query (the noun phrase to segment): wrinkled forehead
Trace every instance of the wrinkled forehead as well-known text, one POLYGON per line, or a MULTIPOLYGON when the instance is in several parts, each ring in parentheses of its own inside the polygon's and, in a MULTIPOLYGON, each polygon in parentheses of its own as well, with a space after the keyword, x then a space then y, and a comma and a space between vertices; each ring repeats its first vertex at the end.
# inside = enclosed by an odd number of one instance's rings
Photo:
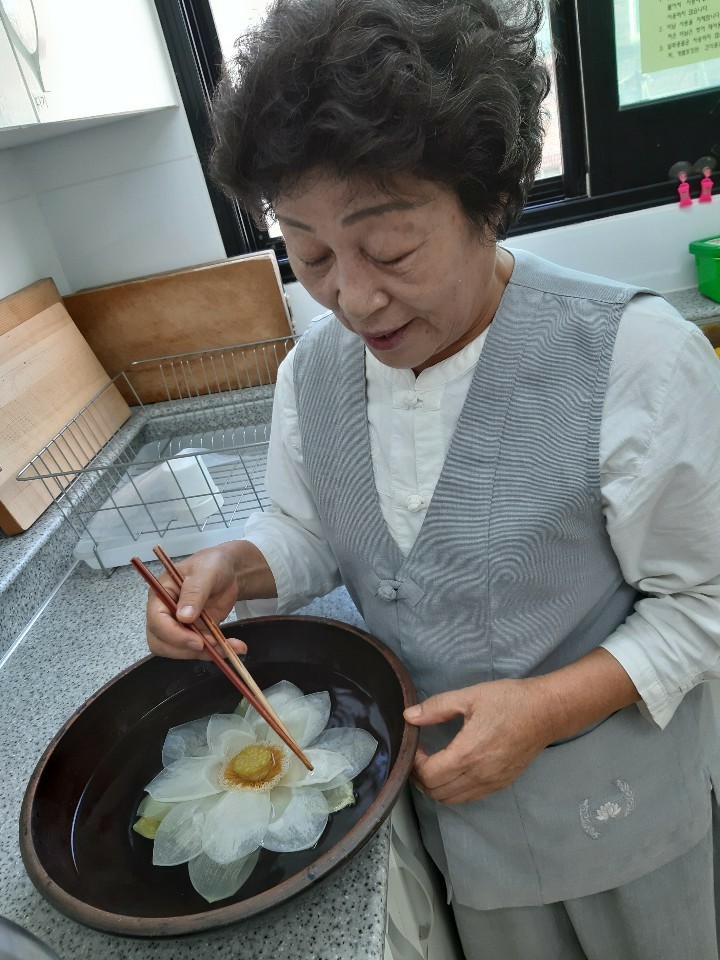
POLYGON ((381 181, 360 175, 344 177, 316 168, 301 177, 288 182, 281 190, 273 206, 274 213, 281 219, 299 210, 310 211, 314 209, 325 212, 332 209, 338 217, 349 218, 367 208, 381 208, 387 212, 418 209, 434 201, 446 190, 438 185, 412 174, 398 174, 381 181))

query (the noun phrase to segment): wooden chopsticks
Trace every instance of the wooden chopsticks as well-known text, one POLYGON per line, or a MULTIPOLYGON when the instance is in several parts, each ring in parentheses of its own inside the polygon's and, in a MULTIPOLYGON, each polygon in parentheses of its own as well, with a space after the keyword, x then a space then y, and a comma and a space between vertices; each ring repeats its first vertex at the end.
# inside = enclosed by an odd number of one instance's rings
MULTIPOLYGON (((202 642, 205 650, 218 667, 306 767, 309 771, 314 769, 312 765, 296 743, 226 639, 211 616, 204 609, 201 614, 201 618, 238 672, 234 672, 207 637, 195 624, 185 624, 198 635, 202 642)), ((133 566, 173 614, 177 614, 177 602, 139 558, 135 557, 130 560, 133 566)), ((184 578, 162 548, 156 547, 154 551, 168 571, 177 586, 181 586, 184 578)))
MULTIPOLYGON (((209 613, 203 609, 199 617, 224 651, 233 666, 251 692, 266 710, 274 722, 271 726, 280 735, 284 734, 292 740, 291 735, 247 669, 228 642, 218 625, 209 613)), ((183 575, 161 546, 156 546, 152 550, 180 589, 184 581, 183 575)), ((304 762, 309 769, 313 769, 305 757, 299 751, 296 755, 304 762)))

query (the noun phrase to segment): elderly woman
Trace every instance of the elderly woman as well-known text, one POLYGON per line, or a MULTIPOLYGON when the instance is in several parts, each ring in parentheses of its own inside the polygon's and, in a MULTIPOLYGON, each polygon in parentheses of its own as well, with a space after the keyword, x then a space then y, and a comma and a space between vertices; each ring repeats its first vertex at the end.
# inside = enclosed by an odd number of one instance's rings
MULTIPOLYGON (((541 16, 537 0, 278 0, 261 29, 243 40, 216 102, 215 178, 259 216, 277 215, 297 278, 333 316, 312 326, 279 370, 268 467, 271 509, 249 521, 245 539, 201 552, 185 562, 179 620, 192 623, 203 605, 223 619, 238 599, 278 597, 279 612, 289 612, 344 583, 367 623, 409 666, 422 701, 405 718, 424 729, 415 767, 416 804, 425 844, 445 876, 467 958, 506 960, 717 958, 713 880, 712 788, 720 783, 720 754, 706 677, 716 674, 720 653, 720 501, 716 477, 720 439, 720 366, 702 335, 659 298, 637 288, 574 272, 497 244, 521 212, 541 156, 541 105, 549 83, 534 40, 541 16)), ((202 656, 193 634, 150 598, 148 640, 155 653, 178 657, 202 656)))

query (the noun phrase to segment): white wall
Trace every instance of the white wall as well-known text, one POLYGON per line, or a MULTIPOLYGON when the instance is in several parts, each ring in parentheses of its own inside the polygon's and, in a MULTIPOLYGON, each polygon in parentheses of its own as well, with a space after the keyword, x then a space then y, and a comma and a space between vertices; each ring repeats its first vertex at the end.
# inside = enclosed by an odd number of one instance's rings
POLYGON ((12 150, 0 151, 0 298, 5 296, 44 277, 52 276, 59 287, 67 289, 67 282, 54 245, 46 226, 36 194, 19 156, 12 150))
MULTIPOLYGON (((2 150, 3 136, 0 130, 0 296, 5 296, 43 277, 52 276, 62 294, 151 273, 225 258, 225 253, 186 116, 182 107, 173 107, 117 120, 50 139, 2 150)), ((143 0, 148 10, 146 46, 151 43, 168 80, 181 101, 152 0, 143 0)))
POLYGON ((712 202, 681 209, 677 203, 513 238, 506 244, 510 248, 524 249, 569 267, 652 288, 664 293, 696 286, 695 262, 687 247, 691 241, 720 234, 720 194, 712 202))
POLYGON ((169 108, 15 149, 36 193, 37 201, 66 278, 68 292, 151 273, 224 258, 225 253, 185 114, 180 108, 169 108))

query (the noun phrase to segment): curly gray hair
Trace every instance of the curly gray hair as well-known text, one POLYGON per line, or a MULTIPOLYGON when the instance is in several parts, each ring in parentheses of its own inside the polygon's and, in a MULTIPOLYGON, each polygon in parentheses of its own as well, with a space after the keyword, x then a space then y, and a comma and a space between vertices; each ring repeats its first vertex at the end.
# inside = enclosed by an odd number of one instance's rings
POLYGON ((543 14, 541 0, 276 0, 261 25, 238 40, 235 56, 218 88, 213 109, 214 146, 210 172, 227 193, 241 200, 260 222, 275 202, 311 171, 320 170, 343 179, 366 178, 392 193, 393 178, 408 173, 454 190, 471 224, 500 238, 519 217, 541 161, 543 129, 541 105, 549 89, 549 76, 537 49, 536 36, 543 14))

